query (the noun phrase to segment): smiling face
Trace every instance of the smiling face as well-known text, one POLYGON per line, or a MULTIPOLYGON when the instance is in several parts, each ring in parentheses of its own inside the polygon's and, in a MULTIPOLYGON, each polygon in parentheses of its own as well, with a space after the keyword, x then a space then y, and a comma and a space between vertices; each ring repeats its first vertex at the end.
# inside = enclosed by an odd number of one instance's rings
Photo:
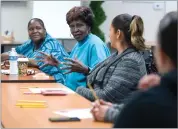
POLYGON ((89 33, 90 32, 89 28, 86 23, 85 23, 81 20, 75 20, 73 21, 69 24, 69 25, 71 33, 76 40, 79 41, 83 40, 89 33))
POLYGON ((28 33, 31 40, 35 43, 37 43, 45 38, 46 32, 45 28, 38 22, 40 21, 32 20, 29 25, 28 28, 28 33))

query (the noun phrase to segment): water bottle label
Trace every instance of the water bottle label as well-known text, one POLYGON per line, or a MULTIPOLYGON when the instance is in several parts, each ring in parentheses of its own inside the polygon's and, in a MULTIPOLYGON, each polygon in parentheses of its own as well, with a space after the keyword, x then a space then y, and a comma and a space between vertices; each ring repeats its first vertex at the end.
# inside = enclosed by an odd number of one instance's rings
POLYGON ((18 56, 9 56, 9 60, 12 61, 16 61, 18 58, 18 56))

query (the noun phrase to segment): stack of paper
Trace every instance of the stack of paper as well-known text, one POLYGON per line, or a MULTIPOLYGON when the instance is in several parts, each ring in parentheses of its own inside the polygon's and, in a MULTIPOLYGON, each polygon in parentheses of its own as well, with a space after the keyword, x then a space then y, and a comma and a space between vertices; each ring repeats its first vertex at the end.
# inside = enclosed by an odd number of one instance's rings
POLYGON ((91 113, 90 114, 91 108, 86 108, 88 109, 74 109, 64 110, 56 111, 53 113, 60 115, 68 117, 77 117, 81 119, 93 118, 91 117, 93 117, 91 113))
POLYGON ((46 90, 50 90, 59 91, 57 90, 62 91, 63 91, 69 94, 71 94, 75 93, 75 92, 69 89, 65 88, 29 88, 29 90, 33 93, 38 94, 42 93, 40 92, 46 90))
POLYGON ((1 69, 1 73, 4 74, 10 75, 8 74, 10 74, 10 70, 8 69, 9 70, 5 70, 1 69))
POLYGON ((41 94, 41 88, 29 88, 30 91, 35 94, 41 94))
POLYGON ((33 78, 38 79, 49 79, 49 76, 44 73, 38 73, 34 75, 33 78))

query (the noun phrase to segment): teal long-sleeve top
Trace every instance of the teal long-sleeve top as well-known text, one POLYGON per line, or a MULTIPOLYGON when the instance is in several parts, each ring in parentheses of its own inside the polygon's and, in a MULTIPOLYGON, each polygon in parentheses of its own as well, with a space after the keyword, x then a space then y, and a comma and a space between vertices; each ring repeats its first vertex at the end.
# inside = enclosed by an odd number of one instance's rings
MULTIPOLYGON (((40 51, 45 52, 47 54, 51 54, 60 61, 61 61, 65 60, 62 58, 70 56, 68 54, 63 47, 61 43, 57 40, 53 38, 48 34, 47 33, 45 39, 41 45, 38 50, 33 49, 35 48, 34 44, 32 40, 29 40, 24 43, 21 45, 16 47, 16 52, 19 54, 26 56, 28 58, 32 58, 36 60, 36 56, 42 56, 37 52, 40 51)), ((53 76, 57 82, 64 84, 65 80, 65 75, 64 75, 60 72, 59 72, 58 68, 57 68, 53 66, 48 65, 48 66, 41 68, 40 70, 51 76, 53 76)), ((42 62, 38 62, 37 64, 39 67, 45 63, 42 62)))
MULTIPOLYGON (((72 50, 70 56, 68 56, 72 59, 77 58, 77 60, 91 69, 95 67, 96 65, 104 60, 109 56, 110 56, 110 52, 107 46, 106 45, 100 38, 93 34, 90 34, 84 38, 85 39, 77 43, 76 44, 72 50)), ((73 72, 66 75, 65 85, 71 89, 75 91, 78 86, 82 86, 86 87, 87 83, 86 76, 85 74, 76 72, 73 72)))

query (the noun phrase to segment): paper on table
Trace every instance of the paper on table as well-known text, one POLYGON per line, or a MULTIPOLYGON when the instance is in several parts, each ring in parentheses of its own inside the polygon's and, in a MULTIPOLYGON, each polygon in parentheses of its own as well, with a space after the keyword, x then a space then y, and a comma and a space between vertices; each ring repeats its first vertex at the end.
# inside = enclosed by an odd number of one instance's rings
POLYGON ((92 114, 90 112, 91 108, 86 108, 88 109, 74 109, 64 110, 56 111, 53 113, 60 115, 68 117, 77 117, 81 119, 93 118, 92 114))
POLYGON ((76 93, 72 90, 67 88, 43 88, 43 90, 61 90, 68 93, 68 94, 72 94, 76 93))
POLYGON ((29 88, 29 89, 32 93, 39 94, 41 93, 41 88, 29 88))
POLYGON ((41 93, 42 90, 61 90, 68 93, 68 94, 72 94, 75 93, 75 92, 69 89, 65 88, 29 88, 29 90, 33 93, 37 93, 35 94, 40 93, 41 93))
POLYGON ((4 74, 10 74, 10 70, 8 69, 9 70, 5 70, 1 69, 1 73, 4 74))
POLYGON ((37 73, 36 75, 32 76, 33 78, 38 79, 49 79, 49 76, 43 73, 37 73))

